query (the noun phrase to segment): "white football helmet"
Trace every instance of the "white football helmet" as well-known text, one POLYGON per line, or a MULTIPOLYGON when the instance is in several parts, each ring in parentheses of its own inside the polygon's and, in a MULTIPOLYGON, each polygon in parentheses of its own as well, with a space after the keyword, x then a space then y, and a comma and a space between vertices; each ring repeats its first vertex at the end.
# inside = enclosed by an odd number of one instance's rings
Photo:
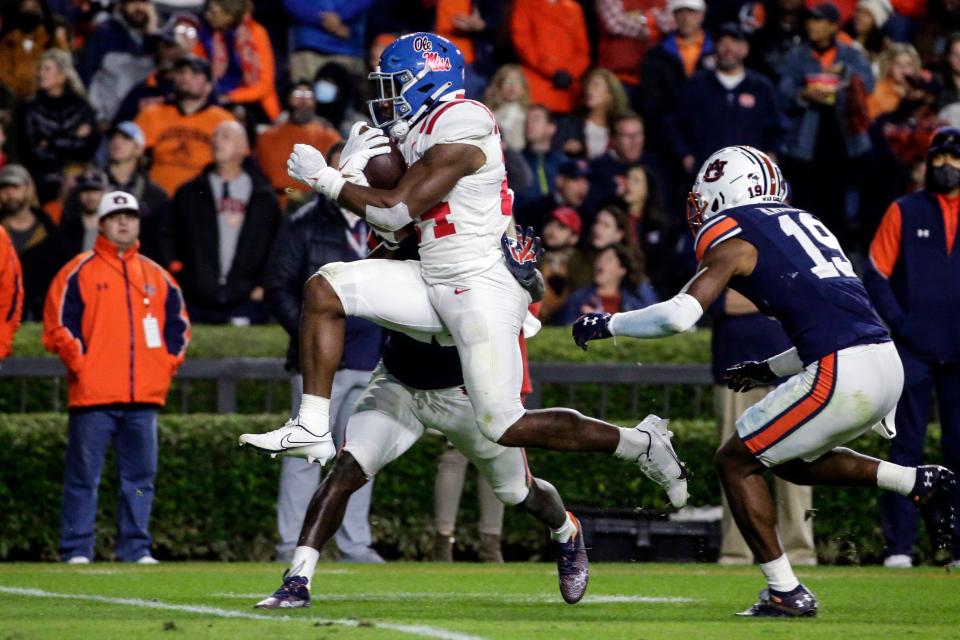
POLYGON ((689 196, 687 206, 687 219, 695 236, 705 221, 729 208, 756 203, 783 203, 787 201, 788 187, 778 166, 764 153, 752 147, 742 145, 726 147, 712 154, 702 165, 689 196))

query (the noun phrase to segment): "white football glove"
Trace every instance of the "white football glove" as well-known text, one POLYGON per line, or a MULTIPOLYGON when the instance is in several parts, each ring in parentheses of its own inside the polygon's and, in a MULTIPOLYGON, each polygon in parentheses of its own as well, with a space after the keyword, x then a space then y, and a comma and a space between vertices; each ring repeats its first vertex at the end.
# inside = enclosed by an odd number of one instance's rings
POLYGON ((361 133, 360 129, 367 126, 365 122, 356 122, 352 127, 347 141, 340 155, 340 172, 348 182, 365 186, 369 186, 363 172, 370 159, 390 152, 389 139, 380 128, 368 128, 361 133))
POLYGON ((333 168, 328 166, 322 154, 312 146, 304 144, 295 144, 287 163, 287 170, 289 177, 302 182, 331 199, 336 200, 345 181, 340 172, 333 168))

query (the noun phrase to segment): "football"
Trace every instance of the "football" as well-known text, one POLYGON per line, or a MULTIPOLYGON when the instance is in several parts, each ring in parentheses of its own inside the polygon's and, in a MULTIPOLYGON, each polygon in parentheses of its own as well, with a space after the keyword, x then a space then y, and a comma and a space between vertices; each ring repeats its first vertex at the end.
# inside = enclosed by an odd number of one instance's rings
POLYGON ((370 159, 365 168, 364 173, 370 186, 374 188, 385 189, 391 189, 395 187, 406 170, 406 164, 402 154, 397 145, 390 141, 390 152, 370 159))

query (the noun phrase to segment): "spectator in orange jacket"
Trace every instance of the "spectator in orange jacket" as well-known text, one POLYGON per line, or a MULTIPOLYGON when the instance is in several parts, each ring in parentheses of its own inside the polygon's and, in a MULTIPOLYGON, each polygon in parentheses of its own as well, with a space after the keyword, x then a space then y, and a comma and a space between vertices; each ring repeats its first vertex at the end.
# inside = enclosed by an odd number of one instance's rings
POLYGON ((516 0, 511 25, 511 37, 530 87, 532 103, 542 104, 553 112, 567 113, 572 110, 579 92, 579 80, 590 64, 590 52, 585 20, 580 4, 574 0, 516 0))
POLYGON ((58 272, 45 302, 43 346, 60 357, 67 369, 69 419, 61 527, 60 556, 66 563, 86 564, 93 560, 95 518, 100 474, 109 442, 114 441, 120 482, 116 560, 154 565, 148 524, 153 495, 157 461, 157 411, 165 402, 172 377, 183 360, 191 332, 182 295, 172 276, 156 263, 139 253, 139 206, 134 196, 118 190, 104 195, 98 208, 99 234, 93 250, 79 254, 58 272))
POLYGON ((21 323, 23 300, 23 288, 21 266, 11 240, 4 228, 0 225, 0 361, 11 355, 13 338, 21 323))

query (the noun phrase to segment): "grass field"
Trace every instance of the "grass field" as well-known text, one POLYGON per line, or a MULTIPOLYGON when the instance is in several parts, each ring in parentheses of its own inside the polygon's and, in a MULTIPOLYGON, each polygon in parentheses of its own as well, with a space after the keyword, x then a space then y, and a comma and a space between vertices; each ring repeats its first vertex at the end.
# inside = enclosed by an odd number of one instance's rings
POLYGON ((0 640, 61 639, 221 638, 235 640, 276 637, 337 640, 411 638, 467 639, 598 638, 702 640, 713 639, 795 639, 960 638, 960 575, 931 567, 906 571, 848 567, 801 569, 797 575, 818 595, 822 614, 815 620, 742 620, 731 614, 752 604, 763 583, 756 569, 695 565, 596 564, 592 569, 589 593, 582 603, 571 607, 560 600, 552 564, 452 565, 397 563, 379 567, 335 564, 321 564, 314 582, 314 603, 311 609, 282 612, 256 612, 251 605, 277 587, 283 566, 270 564, 174 563, 151 567, 99 563, 84 567, 44 564, 0 564, 0 640))

